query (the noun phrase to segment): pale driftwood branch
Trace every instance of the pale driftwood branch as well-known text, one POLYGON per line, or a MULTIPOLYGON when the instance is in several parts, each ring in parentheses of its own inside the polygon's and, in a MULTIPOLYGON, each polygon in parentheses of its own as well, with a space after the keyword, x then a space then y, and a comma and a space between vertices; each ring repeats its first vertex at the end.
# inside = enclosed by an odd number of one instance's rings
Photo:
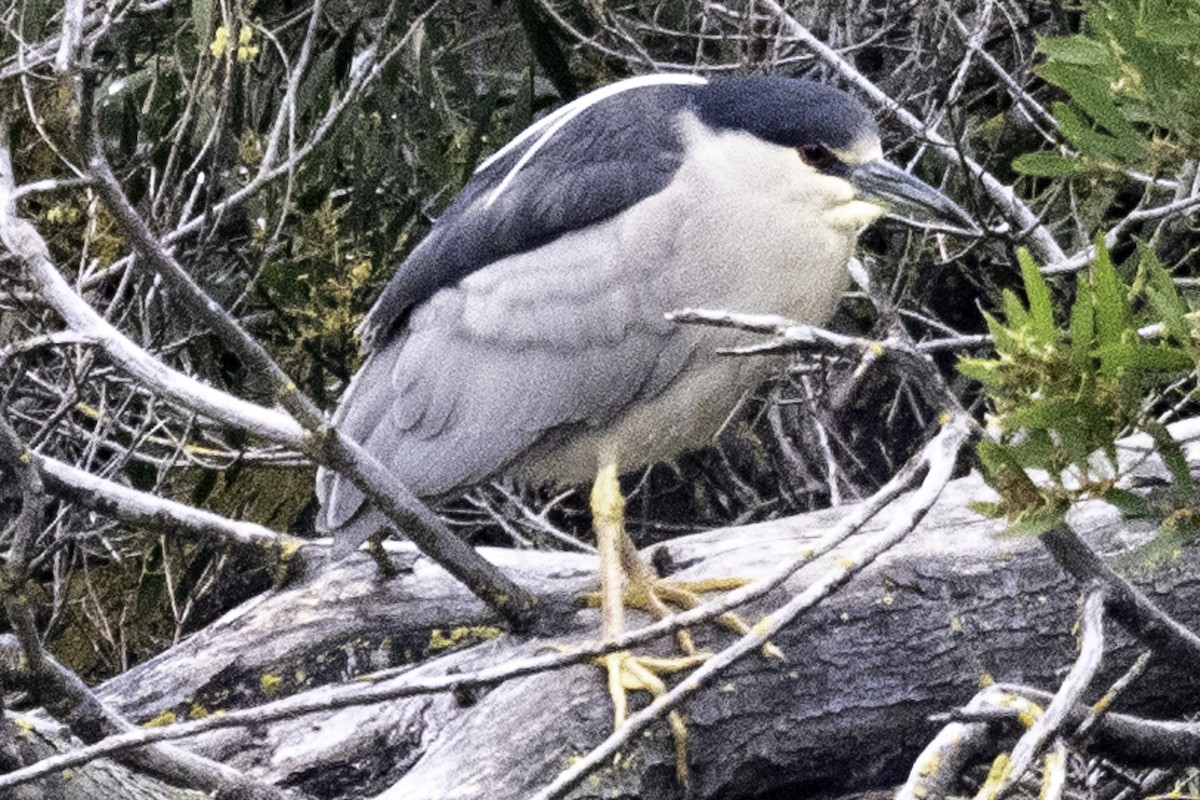
POLYGON ((34 548, 41 532, 45 513, 46 497, 41 477, 33 462, 32 454, 5 417, 0 413, 0 467, 15 487, 21 502, 20 509, 0 533, 0 542, 7 546, 7 556, 0 568, 0 601, 31 674, 40 676, 48 671, 50 660, 43 647, 37 624, 31 589, 31 564, 34 548))
MULTIPOLYGON (((970 698, 981 673, 1041 686, 1058 686, 1057 669, 1073 660, 1072 621, 1077 590, 1034 539, 997 539, 1002 526, 965 511, 965 502, 988 495, 978 479, 956 481, 914 535, 796 625, 787 626, 771 637, 788 655, 787 663, 752 656, 683 706, 691 724, 691 763, 698 797, 730 796, 744 787, 746 770, 769 769, 768 785, 787 785, 808 777, 833 789, 899 779, 933 732, 923 719, 970 698)), ((448 787, 462 786, 462 797, 488 786, 494 797, 525 797, 607 734, 611 714, 596 670, 585 663, 499 683, 512 659, 570 658, 560 653, 537 655, 549 645, 582 645, 596 639, 596 613, 582 610, 559 638, 508 637, 430 661, 374 688, 379 702, 261 724, 255 729, 211 732, 189 745, 276 784, 299 785, 331 772, 354 772, 363 797, 393 785, 397 796, 444 798, 448 787), (450 688, 461 678, 460 693, 431 696, 430 691, 450 688)), ((431 563, 419 558, 395 581, 380 583, 366 557, 336 567, 307 586, 258 599, 192 639, 99 689, 99 695, 125 714, 143 720, 167 711, 222 710, 234 697, 259 698, 264 677, 324 682, 353 672, 351 663, 393 659, 405 648, 418 652, 450 636, 451 625, 486 630, 496 618, 431 563)), ((682 578, 716 574, 769 575, 836 529, 857 508, 850 507, 742 529, 700 535, 665 545, 676 563, 692 564, 682 578)), ((488 557, 540 593, 565 600, 594 584, 594 560, 584 555, 491 551, 488 557)), ((656 726, 620 753, 625 770, 606 763, 599 785, 671 798, 676 790, 668 735, 656 726)), ((799 572, 753 608, 766 611, 843 569, 841 549, 799 572)), ((1130 535, 1108 507, 1090 502, 1073 521, 1093 537, 1130 535)), ((1168 574, 1157 587, 1186 622, 1194 604, 1189 584, 1173 585, 1168 574)), ((1133 690, 1134 701, 1148 710, 1157 687, 1157 708, 1176 708, 1168 683, 1149 681, 1133 690)), ((725 636, 698 628, 703 646, 725 636)), ((886 521, 877 519, 864 533, 876 537, 886 521)))
MULTIPOLYGON (((1091 753, 1115 760, 1132 767, 1155 766, 1190 766, 1200 760, 1200 724, 1190 721, 1150 719, 1123 713, 1108 713, 1097 722, 1088 749, 1091 753)), ((1005 686, 1009 692, 1023 696, 1039 703, 1049 703, 1052 698, 1052 694, 1023 686, 1005 686)), ((1089 715, 1091 708, 1080 706, 1072 709, 1067 721, 1068 727, 1081 724, 1089 715)))
POLYGON ((50 492, 81 506, 121 521, 159 531, 180 531, 198 538, 215 539, 249 547, 275 550, 283 560, 290 558, 305 545, 306 541, 290 535, 276 532, 255 523, 232 519, 182 503, 146 493, 92 474, 53 458, 34 453, 32 457, 50 492))
MULTIPOLYGON (((85 743, 131 729, 130 724, 104 706, 78 676, 51 658, 46 658, 33 670, 25 658, 23 649, 12 636, 0 636, 0 678, 7 689, 23 689, 31 692, 58 721, 69 726, 72 732, 85 743)), ((253 791, 255 797, 264 800, 282 800, 286 796, 278 788, 248 779, 235 769, 171 745, 158 744, 124 753, 121 761, 152 776, 178 786, 226 794, 253 791)))
MULTIPOLYGON (((954 795, 966 766, 999 750, 997 729, 986 720, 954 720, 943 727, 915 760, 906 781, 896 793, 895 800, 939 800, 954 795)), ((1010 694, 999 686, 991 686, 977 693, 961 710, 960 716, 989 716, 1000 710, 1005 715, 1022 715, 1030 719, 1035 718, 1039 710, 1037 705, 1028 699, 1010 694)))
MULTIPOLYGON (((749 586, 728 593, 722 598, 625 634, 606 643, 595 642, 572 648, 571 652, 515 660, 474 672, 427 680, 404 679, 390 684, 369 687, 359 685, 314 691, 258 707, 163 728, 119 734, 80 750, 60 756, 0 778, 0 788, 19 784, 53 772, 149 743, 174 740, 213 730, 266 723, 305 714, 453 690, 484 688, 517 678, 583 663, 603 654, 654 641, 689 624, 712 620, 729 610, 767 596, 812 560, 828 554, 857 532, 933 464, 943 475, 954 461, 944 450, 946 439, 960 439, 960 427, 949 427, 872 497, 847 511, 828 533, 749 586)), ((241 669, 265 669, 282 659, 297 660, 295 653, 281 653, 272 647, 273 630, 262 631, 267 640, 250 645, 242 642, 247 659, 265 658, 255 664, 242 660, 241 669)), ((860 560, 856 565, 845 565, 832 577, 835 583, 856 573, 866 562, 860 560)), ((376 682, 409 672, 409 668, 379 671, 369 677, 376 682)), ((888 528, 887 540, 894 540, 915 524, 915 520, 888 528)), ((558 587, 538 592, 543 598, 556 597, 560 606, 570 597, 558 587)), ((363 637, 372 635, 346 627, 342 635, 363 637)), ((506 559, 508 551, 497 551, 492 558, 506 559)))
POLYGON ((1150 662, 1152 651, 1146 651, 1141 654, 1130 668, 1109 689, 1104 695, 1089 707, 1087 717, 1080 725, 1071 737, 1073 745, 1085 747, 1092 731, 1096 725, 1112 707, 1125 690, 1143 675, 1150 662))
MULTIPOLYGON (((198 789, 186 789, 168 784, 121 764, 102 761, 49 777, 37 784, 18 787, 4 792, 4 800, 97 800, 101 798, 136 798, 140 800, 212 800, 212 793, 198 789)), ((8 737, 8 760, 3 767, 7 769, 19 763, 36 761, 70 749, 77 743, 66 725, 18 714, 11 714, 0 720, 0 737, 8 737)))
POLYGON ((1039 800, 1062 800, 1066 789, 1068 776, 1068 750, 1063 740, 1056 740, 1051 746, 1043 758, 1042 771, 1043 769, 1042 784, 1039 800))
MULTIPOLYGON (((8 558, 0 578, 4 609, 16 635, 0 636, 0 682, 7 690, 24 689, 59 721, 69 725, 75 735, 86 743, 130 729, 130 724, 104 706, 78 676, 58 663, 43 650, 30 602, 29 569, 31 549, 41 528, 44 515, 45 493, 36 458, 28 449, 0 414, 0 464, 20 488, 21 508, 6 533, 8 558)), ((135 767, 178 785, 200 788, 215 792, 231 792, 251 784, 264 800, 284 797, 277 789, 244 779, 236 770, 172 746, 158 746, 125 754, 124 759, 135 767)))

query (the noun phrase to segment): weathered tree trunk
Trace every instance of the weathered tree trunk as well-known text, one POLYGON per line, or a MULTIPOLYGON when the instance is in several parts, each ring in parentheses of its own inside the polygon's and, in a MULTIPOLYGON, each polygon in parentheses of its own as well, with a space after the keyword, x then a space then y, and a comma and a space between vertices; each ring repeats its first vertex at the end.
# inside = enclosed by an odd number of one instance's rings
MULTIPOLYGON (((684 708, 689 724, 688 754, 696 797, 751 797, 778 787, 827 793, 876 787, 899 781, 934 730, 926 716, 964 704, 987 678, 1051 688, 1074 652, 1072 632, 1078 590, 1033 538, 1000 538, 1002 526, 965 509, 988 492, 975 476, 953 482, 914 535, 776 638, 787 660, 749 657, 684 708)), ((598 636, 599 620, 593 609, 575 610, 554 637, 504 635, 438 657, 439 649, 471 627, 486 637, 494 620, 480 603, 423 557, 392 581, 382 581, 370 560, 356 557, 329 569, 310 583, 256 599, 171 650, 102 686, 98 693, 119 711, 141 721, 171 710, 182 716, 247 704, 409 658, 428 658, 397 681, 477 668, 598 636)), ((598 668, 582 665, 507 682, 475 697, 431 694, 254 727, 215 732, 181 744, 282 786, 295 786, 321 797, 374 795, 405 799, 518 798, 539 787, 610 732, 611 710, 598 668)), ((684 578, 727 574, 756 578, 794 557, 844 515, 842 508, 689 537, 665 544, 684 578)), ((579 796, 677 798, 670 733, 664 725, 628 747, 620 758, 576 791, 579 796)), ((517 580, 561 605, 596 583, 594 560, 582 555, 491 550, 485 553, 517 580)), ((1196 621, 1197 583, 1171 567, 1153 574, 1153 596, 1185 622, 1196 621)), ((1087 504, 1077 512, 1078 528, 1105 553, 1121 549, 1131 532, 1105 505, 1087 504)), ((1167 680, 1144 679, 1131 699, 1143 713, 1165 708, 1177 713, 1193 674, 1180 672, 1167 680)), ((752 621, 804 588, 829 560, 811 565, 743 615, 752 621)), ((700 645, 717 650, 733 637, 721 627, 695 630, 700 645)), ((1114 671, 1123 668, 1129 647, 1121 644, 1108 657, 1114 671)), ((653 649, 672 653, 670 641, 653 649)))

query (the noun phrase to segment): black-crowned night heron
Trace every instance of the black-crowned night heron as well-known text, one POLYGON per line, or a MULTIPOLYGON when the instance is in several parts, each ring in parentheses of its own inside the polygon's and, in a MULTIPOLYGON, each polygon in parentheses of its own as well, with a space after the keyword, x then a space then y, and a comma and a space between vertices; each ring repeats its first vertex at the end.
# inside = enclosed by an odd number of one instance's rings
MULTIPOLYGON (((811 324, 827 320, 848 282, 847 265, 860 232, 892 205, 971 227, 963 211, 940 193, 883 160, 876 123, 866 107, 837 89, 802 80, 766 77, 717 79, 659 74, 619 82, 573 101, 531 126, 486 161, 397 272, 362 325, 367 360, 341 399, 334 421, 421 496, 443 496, 505 473, 533 483, 594 484, 592 506, 601 556, 605 636, 621 632, 621 561, 628 581, 652 594, 656 577, 638 558, 623 528, 617 472, 664 460, 710 442, 739 399, 777 367, 767 359, 720 357, 718 348, 738 343, 738 333, 670 323, 663 314, 689 306, 775 313, 811 324)), ((338 553, 359 546, 386 523, 351 483, 325 471, 318 476, 322 529, 333 532, 338 553)), ((639 661, 622 653, 609 660, 610 682, 622 716, 621 681, 638 683, 639 661)))

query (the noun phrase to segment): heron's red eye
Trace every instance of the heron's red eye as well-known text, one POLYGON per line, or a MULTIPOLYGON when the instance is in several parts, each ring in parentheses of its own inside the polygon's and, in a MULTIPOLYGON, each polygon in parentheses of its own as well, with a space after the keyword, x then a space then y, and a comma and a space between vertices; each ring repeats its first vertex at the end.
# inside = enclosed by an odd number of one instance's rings
POLYGON ((819 170, 827 169, 831 167, 835 164, 837 159, 829 150, 824 147, 818 146, 807 146, 798 149, 801 158, 809 165, 819 170))

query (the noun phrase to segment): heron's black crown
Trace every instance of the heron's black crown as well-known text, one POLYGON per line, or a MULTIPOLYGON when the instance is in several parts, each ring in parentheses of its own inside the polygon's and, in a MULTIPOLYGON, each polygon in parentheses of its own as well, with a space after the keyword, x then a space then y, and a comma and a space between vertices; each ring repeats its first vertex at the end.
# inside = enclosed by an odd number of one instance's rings
POLYGON ((731 77, 713 80, 695 90, 696 111, 700 120, 712 128, 742 130, 772 143, 789 147, 821 146, 842 151, 850 151, 867 136, 878 137, 876 121, 868 109, 849 94, 829 86, 801 79, 778 77, 731 77))

